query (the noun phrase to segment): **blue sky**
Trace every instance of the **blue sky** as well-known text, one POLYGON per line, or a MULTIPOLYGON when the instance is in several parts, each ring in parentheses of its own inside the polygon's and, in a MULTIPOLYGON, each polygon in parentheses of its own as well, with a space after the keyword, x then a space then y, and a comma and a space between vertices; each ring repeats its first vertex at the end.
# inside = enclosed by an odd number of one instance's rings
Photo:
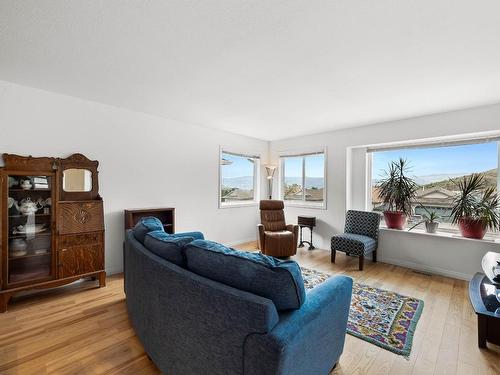
MULTIPOLYGON (((307 177, 323 177, 324 173, 324 155, 311 155, 306 157, 306 171, 307 177)), ((302 157, 291 157, 286 159, 286 177, 302 177, 302 157)))
POLYGON ((223 178, 231 178, 236 177, 251 176, 253 175, 254 163, 250 161, 246 158, 234 156, 229 154, 223 153, 222 158, 230 161, 233 163, 230 165, 226 165, 222 167, 223 178))
POLYGON ((389 162, 393 160, 397 160, 401 157, 407 159, 410 163, 411 167, 411 171, 410 175, 417 176, 468 174, 474 172, 481 172, 497 168, 498 160, 497 142, 488 142, 488 143, 464 145, 447 147, 431 148, 406 149, 393 151, 374 152, 372 161, 373 169, 373 179, 380 179, 382 171, 386 169, 389 162))
MULTIPOLYGON (((373 178, 378 179, 386 168, 388 163, 393 160, 397 160, 401 157, 410 161, 411 169, 410 174, 414 176, 451 175, 450 176, 480 172, 498 168, 498 142, 489 142, 488 143, 432 148, 405 149, 392 151, 373 152, 373 178)), ((223 178, 249 176, 253 175, 253 163, 245 158, 233 156, 229 154, 223 154, 224 158, 231 161, 231 165, 223 167, 223 178)), ((323 161, 324 155, 316 155, 306 157, 307 177, 323 177, 324 170, 323 161)), ((302 157, 291 157, 286 159, 286 177, 301 177, 302 171, 302 157)))
MULTIPOLYGON (((223 153, 223 158, 232 162, 232 165, 227 165, 222 168, 224 178, 228 178, 250 176, 253 174, 253 163, 246 158, 238 157, 229 154, 223 153)), ((323 161, 324 157, 323 155, 315 155, 306 157, 306 163, 307 177, 323 177, 324 169, 323 161)), ((302 157, 295 157, 293 158, 287 158, 287 177, 301 177, 302 173, 302 157)))

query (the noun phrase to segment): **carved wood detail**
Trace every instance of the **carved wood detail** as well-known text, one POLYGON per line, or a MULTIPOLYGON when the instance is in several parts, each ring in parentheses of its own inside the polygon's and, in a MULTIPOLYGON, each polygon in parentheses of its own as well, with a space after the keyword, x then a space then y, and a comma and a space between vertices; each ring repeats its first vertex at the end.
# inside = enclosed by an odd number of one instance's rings
POLYGON ((73 219, 78 223, 83 225, 84 224, 88 222, 92 219, 92 216, 89 211, 88 211, 84 209, 80 209, 80 210, 76 212, 73 216, 73 219))
POLYGON ((63 165, 73 167, 82 167, 83 164, 92 165, 97 169, 99 162, 97 161, 93 161, 89 159, 84 155, 80 153, 75 153, 66 158, 62 159, 58 159, 62 162, 63 165))
POLYGON ((39 171, 52 171, 57 169, 56 159, 51 157, 36 157, 30 156, 26 157, 18 155, 4 153, 2 156, 4 163, 4 169, 9 170, 17 170, 30 172, 39 171))

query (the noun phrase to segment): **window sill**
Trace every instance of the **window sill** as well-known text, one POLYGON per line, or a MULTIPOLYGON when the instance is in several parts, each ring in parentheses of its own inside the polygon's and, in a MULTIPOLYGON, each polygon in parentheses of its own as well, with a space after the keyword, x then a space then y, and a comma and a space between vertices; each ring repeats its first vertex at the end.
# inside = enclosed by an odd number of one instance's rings
POLYGON ((286 207, 292 207, 301 208, 314 209, 325 210, 327 209, 326 204, 320 204, 322 205, 317 204, 300 202, 290 202, 284 201, 285 208, 286 207))
POLYGON ((410 234, 421 236, 421 235, 426 236, 432 236, 444 238, 448 238, 456 240, 467 241, 473 241, 487 243, 500 243, 500 237, 493 235, 487 236, 483 239, 474 239, 462 237, 459 233, 441 232, 439 231, 435 233, 428 233, 424 230, 420 229, 414 229, 410 231, 407 229, 400 230, 396 229, 392 229, 385 227, 380 227, 380 231, 398 232, 407 234, 412 235, 410 234))
POLYGON ((247 207, 258 206, 259 204, 259 202, 253 201, 249 202, 235 203, 220 203, 219 201, 219 209, 233 208, 242 207, 247 207))

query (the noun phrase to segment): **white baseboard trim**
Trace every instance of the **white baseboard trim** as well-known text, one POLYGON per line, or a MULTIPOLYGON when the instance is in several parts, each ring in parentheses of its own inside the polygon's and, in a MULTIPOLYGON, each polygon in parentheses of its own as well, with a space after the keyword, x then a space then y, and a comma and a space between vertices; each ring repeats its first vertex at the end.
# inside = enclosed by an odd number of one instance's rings
POLYGON ((396 259, 381 257, 379 256, 377 260, 381 262, 390 264, 400 266, 414 270, 452 278, 468 281, 472 279, 473 275, 463 273, 432 266, 406 261, 396 259))
POLYGON ((115 274, 122 273, 123 271, 123 265, 113 265, 111 266, 106 266, 106 269, 105 269, 107 276, 115 274))

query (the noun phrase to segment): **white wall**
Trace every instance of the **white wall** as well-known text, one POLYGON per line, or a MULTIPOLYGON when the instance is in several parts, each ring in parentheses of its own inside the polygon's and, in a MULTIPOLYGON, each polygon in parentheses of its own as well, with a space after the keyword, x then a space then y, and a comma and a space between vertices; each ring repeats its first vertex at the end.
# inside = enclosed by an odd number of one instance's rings
MULTIPOLYGON (((270 161, 277 164, 280 153, 285 151, 328 147, 327 210, 289 207, 285 210, 288 222, 296 222, 297 214, 315 215, 319 221, 318 226, 315 230, 315 245, 328 250, 331 235, 342 232, 346 208, 364 209, 366 193, 366 162, 364 146, 368 145, 443 137, 452 137, 474 133, 500 131, 500 104, 471 109, 373 125, 271 142, 270 149, 270 161)), ((500 252, 500 244, 452 238, 429 236, 423 234, 391 231, 387 230, 381 233, 378 256, 381 261, 408 266, 419 269, 457 277, 468 278, 480 269, 480 261, 486 250, 500 252)))
MULTIPOLYGON (((119 272, 122 267, 123 209, 133 207, 174 206, 177 211, 177 231, 202 230, 209 239, 231 244, 255 239, 255 226, 258 222, 258 207, 247 207, 219 209, 217 199, 219 145, 228 146, 233 152, 237 150, 260 153, 264 165, 269 151, 272 161, 277 164, 278 152, 327 147, 328 160, 327 209, 286 208, 287 220, 294 223, 298 214, 316 215, 319 220, 315 233, 315 245, 328 249, 331 235, 342 231, 346 208, 364 208, 366 191, 365 180, 366 167, 363 146, 374 144, 459 135, 500 130, 500 105, 490 106, 309 136, 277 141, 271 143, 114 107, 0 81, 0 152, 64 157, 76 151, 100 161, 100 192, 105 202, 106 242, 106 267, 109 272, 119 272)), ((480 269, 480 259, 486 250, 500 251, 500 244, 431 236, 415 233, 404 233, 386 230, 381 233, 379 260, 458 277, 467 278, 480 269)), ((261 178, 262 197, 266 196, 266 179, 261 178)), ((275 179, 275 190, 279 182, 275 179)))
MULTIPOLYGON (((106 268, 111 274, 122 270, 123 210, 127 208, 164 206, 176 208, 176 231, 202 230, 209 239, 231 244, 255 239, 258 220, 258 206, 218 209, 218 162, 220 145, 229 147, 233 151, 261 153, 263 165, 266 161, 268 152, 268 142, 140 113, 0 81, 0 153, 14 153, 24 155, 64 157, 76 152, 84 153, 89 158, 100 162, 99 175, 100 193, 104 200, 106 239, 106 268)), ((266 194, 264 178, 262 180, 262 195, 266 194)))

